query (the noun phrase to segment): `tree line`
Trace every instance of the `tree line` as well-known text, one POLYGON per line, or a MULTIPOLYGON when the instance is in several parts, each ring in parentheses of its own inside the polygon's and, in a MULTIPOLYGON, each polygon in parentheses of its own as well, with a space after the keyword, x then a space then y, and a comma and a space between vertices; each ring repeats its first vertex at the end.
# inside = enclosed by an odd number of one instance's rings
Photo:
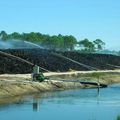
POLYGON ((46 34, 42 34, 38 32, 22 33, 14 32, 10 34, 7 34, 5 31, 1 31, 0 34, 0 38, 5 41, 14 39, 19 40, 24 40, 42 45, 42 47, 46 47, 45 48, 54 50, 69 51, 78 50, 84 52, 93 52, 103 50, 105 46, 105 44, 101 39, 97 39, 93 41, 90 41, 90 40, 86 38, 82 40, 77 40, 74 36, 70 35, 64 35, 58 34, 60 35, 55 35, 51 36, 46 34))

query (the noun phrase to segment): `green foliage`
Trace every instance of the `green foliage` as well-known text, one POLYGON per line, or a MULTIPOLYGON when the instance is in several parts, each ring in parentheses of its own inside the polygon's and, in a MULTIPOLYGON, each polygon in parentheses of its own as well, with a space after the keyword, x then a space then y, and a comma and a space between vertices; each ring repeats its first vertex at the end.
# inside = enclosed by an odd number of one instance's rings
POLYGON ((65 36, 63 37, 64 41, 64 48, 68 50, 74 50, 75 45, 77 44, 77 41, 75 37, 71 35, 69 36, 65 36))
POLYGON ((14 32, 7 37, 10 38, 13 39, 11 38, 16 39, 22 39, 21 33, 20 35, 18 32, 14 32))
POLYGON ((79 42, 78 43, 80 47, 83 47, 82 51, 90 52, 94 52, 95 51, 95 47, 93 43, 87 39, 85 39, 79 42))
POLYGON ((92 42, 94 43, 97 50, 102 50, 104 48, 105 44, 101 39, 97 39, 94 41, 92 42))
POLYGON ((1 31, 0 36, 2 40, 7 40, 8 38, 8 36, 6 32, 5 31, 1 31))
POLYGON ((85 39, 78 42, 79 47, 83 49, 80 50, 83 52, 91 52, 89 53, 93 52, 100 51, 104 49, 105 45, 105 44, 102 40, 98 39, 97 39, 92 42, 86 38, 85 39))
POLYGON ((1 31, 0 34, 0 36, 2 40, 15 39, 24 40, 39 44, 40 45, 41 45, 46 48, 56 50, 69 51, 73 51, 77 45, 79 45, 80 51, 83 52, 95 52, 97 49, 98 51, 103 49, 103 47, 105 44, 102 40, 98 39, 94 40, 96 41, 91 42, 90 40, 86 39, 82 40, 78 42, 76 38, 74 36, 70 35, 64 35, 64 36, 60 34, 59 35, 55 35, 51 36, 50 35, 42 34, 38 32, 22 33, 21 34, 17 32, 14 32, 10 34, 8 34, 4 31, 1 31))

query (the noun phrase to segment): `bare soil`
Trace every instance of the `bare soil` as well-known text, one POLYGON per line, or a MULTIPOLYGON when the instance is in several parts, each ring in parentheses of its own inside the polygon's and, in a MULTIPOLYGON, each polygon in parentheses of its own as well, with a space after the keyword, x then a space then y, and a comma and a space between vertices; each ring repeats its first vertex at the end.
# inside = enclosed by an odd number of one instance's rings
POLYGON ((25 95, 35 93, 39 93, 47 91, 63 90, 68 89, 85 88, 95 87, 96 86, 87 85, 83 85, 78 82, 69 82, 69 80, 74 80, 78 79, 83 80, 99 81, 101 83, 107 84, 120 83, 120 70, 106 70, 102 71, 77 71, 67 72, 53 73, 55 72, 49 73, 45 73, 43 74, 51 79, 47 80, 43 81, 45 82, 35 82, 31 80, 31 74, 4 74, 0 75, 0 98, 6 98, 16 96, 25 95), (59 80, 63 80, 62 79, 67 81, 61 81, 59 80))

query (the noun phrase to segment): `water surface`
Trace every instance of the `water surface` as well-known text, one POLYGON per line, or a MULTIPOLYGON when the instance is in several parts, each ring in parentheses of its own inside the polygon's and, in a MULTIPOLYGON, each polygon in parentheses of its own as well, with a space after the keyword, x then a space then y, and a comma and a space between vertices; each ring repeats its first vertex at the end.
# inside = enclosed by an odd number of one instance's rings
POLYGON ((117 120, 117 116, 120 115, 120 84, 116 84, 118 85, 112 85, 107 88, 100 89, 99 94, 97 89, 84 89, 68 90, 64 91, 50 92, 42 94, 38 94, 29 96, 24 96, 20 98, 11 98, 13 99, 7 101, 8 102, 9 101, 9 103, 4 104, 0 104, 0 120, 117 120))

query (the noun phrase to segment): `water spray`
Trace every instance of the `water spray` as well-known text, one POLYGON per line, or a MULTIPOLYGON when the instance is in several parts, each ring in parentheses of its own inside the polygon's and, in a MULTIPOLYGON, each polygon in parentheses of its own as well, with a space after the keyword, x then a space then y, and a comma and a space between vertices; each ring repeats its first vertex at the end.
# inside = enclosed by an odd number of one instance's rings
MULTIPOLYGON (((52 55, 65 59, 70 61, 76 64, 84 67, 91 70, 99 70, 97 68, 87 65, 84 64, 74 60, 70 58, 64 56, 57 53, 51 53, 52 55)), ((42 47, 34 43, 26 41, 24 41, 24 42, 35 46, 39 48, 43 48, 42 47)))
POLYGON ((61 58, 63 58, 77 64, 81 66, 86 67, 86 68, 92 70, 90 69, 95 70, 99 70, 97 68, 89 66, 90 65, 86 65, 84 64, 79 62, 72 59, 59 54, 55 53, 50 53, 53 55, 57 56, 61 58))
POLYGON ((43 47, 41 47, 41 46, 34 43, 30 42, 24 40, 23 42, 27 44, 30 44, 39 48, 43 49, 43 47))
POLYGON ((119 68, 120 70, 120 66, 113 65, 111 64, 107 64, 107 65, 115 68, 119 68))
MULTIPOLYGON (((34 66, 34 64, 26 60, 21 58, 8 53, 1 51, 0 50, 0 54, 13 58, 14 58, 18 60, 26 63, 32 66, 34 66)), ((51 72, 50 71, 46 69, 39 66, 40 68, 41 69, 47 72, 51 72)))

